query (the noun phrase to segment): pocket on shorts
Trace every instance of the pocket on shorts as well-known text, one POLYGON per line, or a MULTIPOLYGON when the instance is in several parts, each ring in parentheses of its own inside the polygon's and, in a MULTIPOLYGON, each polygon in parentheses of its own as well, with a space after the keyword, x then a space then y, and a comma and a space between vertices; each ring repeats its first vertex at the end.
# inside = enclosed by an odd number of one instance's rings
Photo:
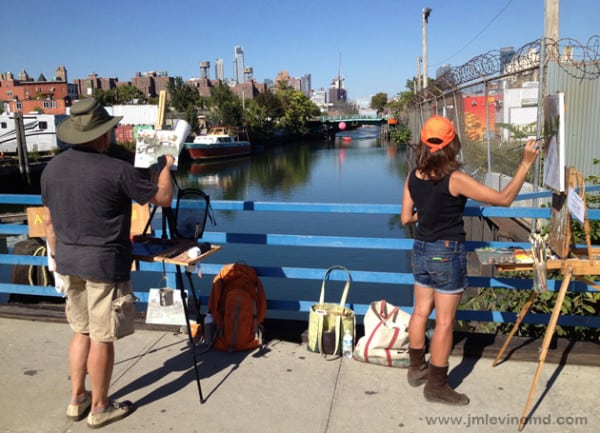
POLYGON ((112 333, 114 338, 118 339, 134 333, 135 304, 136 298, 133 294, 128 294, 117 298, 112 301, 112 333))

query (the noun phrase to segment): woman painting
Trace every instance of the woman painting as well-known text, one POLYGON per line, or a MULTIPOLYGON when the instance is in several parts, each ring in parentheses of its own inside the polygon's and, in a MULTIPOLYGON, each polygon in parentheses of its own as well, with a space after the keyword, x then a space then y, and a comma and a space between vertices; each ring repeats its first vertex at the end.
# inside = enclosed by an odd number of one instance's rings
POLYGON ((453 343, 453 330, 456 311, 466 285, 466 271, 465 234, 463 222, 465 203, 469 199, 501 206, 509 206, 518 194, 539 152, 536 140, 530 140, 525 146, 521 162, 512 180, 500 191, 487 187, 459 169, 462 165, 457 159, 461 146, 452 123, 445 117, 433 116, 424 123, 420 135, 420 144, 417 150, 416 168, 408 174, 404 187, 401 216, 402 225, 417 223, 412 258, 414 280, 414 311, 409 324, 409 345, 410 365, 407 375, 410 386, 418 386, 425 383, 424 394, 426 400, 453 405, 467 405, 470 399, 464 394, 454 391, 447 383, 449 359, 453 343), (431 340, 429 365, 425 361, 426 321, 435 307, 435 329, 431 340))

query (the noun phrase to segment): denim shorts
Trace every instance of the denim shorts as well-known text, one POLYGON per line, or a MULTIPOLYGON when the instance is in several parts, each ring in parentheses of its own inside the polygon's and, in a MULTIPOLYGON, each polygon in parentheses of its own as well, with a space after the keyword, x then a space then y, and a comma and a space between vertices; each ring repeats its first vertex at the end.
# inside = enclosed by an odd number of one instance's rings
POLYGON ((467 284, 466 278, 467 262, 464 242, 439 240, 434 242, 430 242, 415 240, 411 258, 415 283, 423 287, 431 288, 438 292, 447 293, 463 293, 467 284))

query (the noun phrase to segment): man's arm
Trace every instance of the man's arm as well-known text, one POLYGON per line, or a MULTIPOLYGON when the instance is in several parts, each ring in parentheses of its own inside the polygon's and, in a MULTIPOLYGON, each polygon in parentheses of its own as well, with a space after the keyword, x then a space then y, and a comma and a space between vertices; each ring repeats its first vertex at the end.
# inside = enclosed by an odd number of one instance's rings
POLYGON ((173 155, 163 155, 158 159, 159 167, 159 172, 157 182, 158 190, 154 196, 150 201, 154 205, 166 207, 170 207, 173 199, 173 188, 170 171, 175 161, 173 155))

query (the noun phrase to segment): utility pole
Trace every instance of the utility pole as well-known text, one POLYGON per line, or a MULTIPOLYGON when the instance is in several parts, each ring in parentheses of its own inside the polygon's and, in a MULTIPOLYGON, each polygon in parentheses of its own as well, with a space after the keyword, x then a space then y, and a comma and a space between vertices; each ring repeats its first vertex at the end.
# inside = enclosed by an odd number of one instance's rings
POLYGON ((545 20, 544 37, 552 41, 547 47, 548 56, 547 60, 557 60, 559 55, 558 51, 559 29, 559 18, 560 0, 545 0, 544 8, 545 20))
POLYGON ((25 176, 28 184, 31 184, 29 169, 28 151, 26 141, 26 135, 24 125, 24 117, 22 112, 16 112, 14 115, 15 137, 16 141, 16 146, 18 158, 19 168, 21 175, 25 176))
POLYGON ((428 67, 427 60, 428 60, 427 53, 427 28, 428 18, 432 10, 432 9, 427 7, 422 9, 422 40, 423 62, 423 89, 426 89, 428 85, 428 81, 427 72, 428 67))

